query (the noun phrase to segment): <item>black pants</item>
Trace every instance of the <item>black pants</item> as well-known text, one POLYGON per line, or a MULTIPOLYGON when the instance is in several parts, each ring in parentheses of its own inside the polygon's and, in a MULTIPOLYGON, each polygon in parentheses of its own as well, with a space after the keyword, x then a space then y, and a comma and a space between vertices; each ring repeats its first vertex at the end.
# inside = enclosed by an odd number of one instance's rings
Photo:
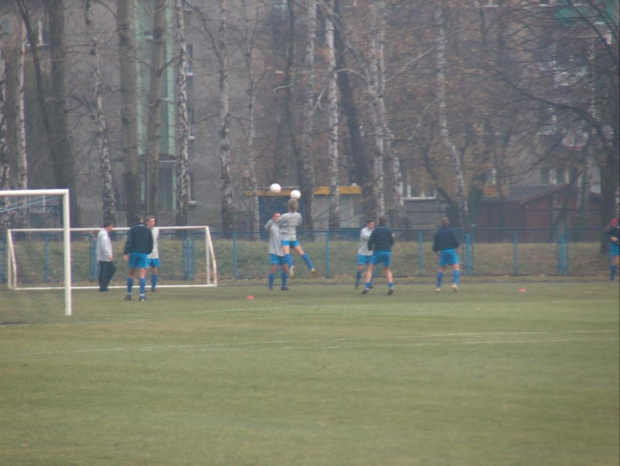
POLYGON ((99 267, 99 291, 107 291, 109 283, 115 274, 116 268, 112 261, 98 261, 99 267))

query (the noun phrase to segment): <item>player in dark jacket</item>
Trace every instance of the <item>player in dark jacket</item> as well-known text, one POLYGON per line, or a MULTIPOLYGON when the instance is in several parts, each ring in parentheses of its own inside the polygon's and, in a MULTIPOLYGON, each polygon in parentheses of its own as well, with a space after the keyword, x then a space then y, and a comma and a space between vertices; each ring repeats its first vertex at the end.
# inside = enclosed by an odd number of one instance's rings
POLYGON ((458 286, 460 278, 460 261, 458 253, 458 249, 460 245, 456 232, 450 227, 448 218, 445 217, 441 219, 441 228, 434 234, 433 251, 437 253, 439 264, 439 268, 437 273, 436 292, 441 292, 441 284, 446 266, 453 266, 453 281, 452 288, 454 292, 458 292, 458 286))
POLYGON ((368 249, 373 252, 366 274, 366 285, 361 294, 366 294, 372 287, 372 279, 375 266, 383 262, 386 277, 388 284, 388 295, 392 295, 394 291, 393 274, 391 268, 391 251, 394 240, 394 235, 391 230, 387 227, 387 217, 383 215, 378 218, 379 226, 373 229, 368 242, 368 249))
POLYGON ((142 216, 136 215, 134 219, 135 224, 129 230, 126 241, 124 251, 124 259, 128 265, 127 292, 125 300, 130 301, 132 298, 132 289, 134 282, 134 278, 135 270, 138 269, 139 276, 140 294, 139 301, 146 301, 145 292, 146 280, 145 278, 148 266, 148 254, 152 253, 153 245, 153 236, 151 231, 144 223, 142 216))

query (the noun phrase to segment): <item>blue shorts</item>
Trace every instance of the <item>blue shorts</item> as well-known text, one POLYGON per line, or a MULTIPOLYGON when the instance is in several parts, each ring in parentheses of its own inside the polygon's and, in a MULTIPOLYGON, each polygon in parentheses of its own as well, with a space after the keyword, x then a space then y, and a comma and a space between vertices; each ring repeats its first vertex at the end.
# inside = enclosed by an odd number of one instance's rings
POLYGON ((610 247, 609 249, 610 255, 611 257, 615 257, 620 256, 620 245, 616 242, 614 243, 610 243, 610 247))
POLYGON ((386 267, 391 267, 391 255, 392 255, 391 251, 374 251, 372 257, 371 255, 370 264, 377 265, 381 263, 386 267))
POLYGON ((148 268, 148 254, 144 253, 134 252, 130 252, 128 262, 128 267, 133 269, 138 268, 148 268))
POLYGON ((358 266, 362 266, 369 265, 372 257, 372 255, 368 255, 358 254, 357 257, 357 264, 358 266))
POLYGON ((269 261, 270 265, 282 266, 283 265, 288 265, 288 260, 287 262, 286 256, 279 256, 275 254, 269 254, 269 261))
POLYGON ((293 241, 285 240, 281 240, 281 246, 285 246, 294 247, 301 245, 300 244, 298 240, 291 240, 293 241))
POLYGON ((456 249, 445 249, 440 251, 440 255, 439 264, 442 267, 450 265, 456 265, 460 264, 459 256, 456 249))
POLYGON ((152 259, 147 259, 148 267, 149 268, 153 267, 158 268, 160 267, 160 261, 158 258, 154 258, 152 259))

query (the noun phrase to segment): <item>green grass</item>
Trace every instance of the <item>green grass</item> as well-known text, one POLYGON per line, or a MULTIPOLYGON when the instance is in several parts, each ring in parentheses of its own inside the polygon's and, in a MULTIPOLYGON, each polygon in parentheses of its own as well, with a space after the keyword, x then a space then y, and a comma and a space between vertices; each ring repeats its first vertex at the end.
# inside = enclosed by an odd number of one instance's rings
POLYGON ((165 289, 144 303, 123 301, 123 292, 75 291, 74 316, 63 317, 61 294, 50 292, 33 293, 0 291, 0 358, 3 376, 0 380, 0 464, 169 465, 617 465, 619 460, 619 288, 606 283, 526 284, 527 292, 519 293, 520 284, 463 284, 461 292, 436 294, 432 285, 397 285, 395 295, 386 297, 382 283, 364 297, 349 286, 298 286, 294 279, 289 293, 254 286, 191 290, 165 289))

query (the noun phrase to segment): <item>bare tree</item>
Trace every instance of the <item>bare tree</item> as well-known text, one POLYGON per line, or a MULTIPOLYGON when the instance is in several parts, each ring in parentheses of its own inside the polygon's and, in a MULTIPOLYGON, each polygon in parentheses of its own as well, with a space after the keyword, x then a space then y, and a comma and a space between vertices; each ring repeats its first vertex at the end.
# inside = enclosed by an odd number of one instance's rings
POLYGON ((249 187, 252 193, 250 201, 251 209, 250 207, 251 227, 257 240, 261 237, 258 235, 260 228, 260 218, 258 192, 258 185, 255 166, 255 156, 254 142, 256 135, 256 124, 255 120, 256 108, 256 93, 258 80, 254 73, 254 65, 255 41, 256 30, 253 25, 256 20, 256 9, 255 0, 241 0, 243 9, 244 29, 244 34, 243 53, 248 75, 247 90, 248 104, 247 155, 246 153, 249 179, 249 187))
POLYGON ((151 45, 150 82, 148 96, 148 104, 146 154, 146 212, 157 212, 159 206, 158 197, 158 184, 160 149, 160 142, 162 78, 165 67, 164 58, 167 22, 166 15, 167 0, 154 0, 152 36, 153 40, 151 45))
POLYGON ((186 81, 187 69, 187 46, 185 37, 184 0, 175 0, 175 11, 174 38, 177 57, 176 70, 177 127, 177 149, 176 177, 177 185, 176 208, 176 225, 183 226, 188 225, 189 187, 189 158, 188 141, 190 135, 187 104, 187 85, 186 81))
POLYGON ((314 230, 312 209, 314 197, 315 179, 311 148, 313 132, 315 97, 314 91, 315 79, 315 59, 317 16, 317 0, 308 0, 305 5, 306 11, 306 23, 307 33, 306 38, 303 71, 305 80, 304 85, 304 93, 302 143, 297 164, 298 177, 302 194, 301 203, 303 210, 303 224, 305 229, 309 231, 314 230))
POLYGON ((26 145, 25 93, 24 73, 27 37, 25 25, 19 24, 18 39, 16 51, 17 56, 15 61, 16 65, 15 76, 16 82, 15 84, 16 88, 14 104, 15 110, 15 124, 16 142, 15 146, 17 175, 16 184, 17 189, 28 189, 28 163, 26 145))
POLYGON ((386 137, 384 132, 385 128, 380 121, 381 115, 377 104, 377 100, 380 93, 382 68, 383 64, 381 56, 385 34, 385 25, 381 18, 383 12, 377 4, 373 2, 371 6, 371 26, 373 31, 369 46, 369 62, 367 67, 358 59, 359 67, 367 69, 366 78, 368 86, 368 108, 371 119, 373 131, 374 148, 373 169, 375 195, 378 215, 384 215, 386 210, 384 164, 386 137))
POLYGON ((328 93, 327 97, 328 103, 328 132, 329 136, 328 145, 329 181, 330 190, 329 195, 329 230, 334 231, 340 230, 340 197, 339 156, 338 141, 339 143, 338 125, 339 121, 338 106, 337 77, 337 71, 334 40, 334 0, 327 0, 326 31, 327 52, 328 60, 328 93))
MULTIPOLYGON (((6 104, 7 88, 6 62, 4 50, 3 37, 3 32, 0 26, 0 190, 5 190, 9 189, 10 162, 9 161, 9 148, 7 140, 7 108, 6 104)), ((4 199, 0 199, 0 207, 4 206, 4 199)))
POLYGON ((220 126, 219 130, 220 160, 220 178, 222 189, 221 211, 222 221, 222 227, 224 231, 230 232, 234 229, 233 218, 233 211, 232 200, 233 196, 230 169, 230 138, 229 134, 230 128, 229 92, 228 71, 228 37, 228 21, 227 0, 219 0, 220 9, 217 53, 219 64, 220 126))
POLYGON ((98 40, 94 30, 91 0, 85 0, 84 16, 87 33, 89 37, 90 47, 90 54, 93 60, 91 67, 92 87, 92 102, 90 106, 91 117, 95 124, 95 138, 99 154, 100 170, 102 182, 103 225, 108 221, 116 223, 116 199, 114 191, 114 184, 113 175, 110 157, 110 144, 108 136, 107 123, 104 115, 101 91, 101 64, 100 60, 98 40))
POLYGON ((458 218, 462 227, 469 231, 468 212, 465 185, 465 179, 461 156, 455 145, 452 141, 448 121, 446 87, 446 35, 443 14, 444 16, 443 0, 440 0, 435 7, 435 16, 437 31, 437 99, 440 133, 444 144, 449 153, 456 187, 456 196, 459 209, 458 218))
POLYGON ((67 103, 66 62, 66 51, 64 39, 64 1, 60 0, 46 4, 46 11, 49 19, 50 31, 50 49, 51 71, 50 96, 46 95, 45 85, 40 58, 37 50, 38 42, 36 34, 32 27, 28 2, 24 0, 16 0, 17 5, 25 27, 35 70, 35 77, 37 92, 37 98, 49 146, 55 180, 58 187, 69 189, 71 193, 70 200, 70 210, 71 224, 75 227, 80 225, 80 213, 77 200, 75 164, 74 152, 69 135, 67 103))
POLYGON ((219 0, 218 34, 214 34, 209 26, 207 18, 202 11, 196 10, 201 20, 204 32, 209 39, 218 64, 219 127, 218 131, 219 147, 221 196, 220 211, 222 223, 222 229, 226 232, 232 232, 234 227, 233 210, 233 191, 230 166, 230 131, 231 115, 229 107, 228 30, 228 19, 227 0, 219 0))
POLYGON ((125 174, 124 181, 126 201, 126 215, 128 225, 134 216, 140 209, 140 185, 138 155, 137 95, 136 88, 136 42, 134 26, 135 18, 135 6, 134 2, 123 0, 117 0, 117 8, 116 23, 119 45, 120 75, 120 82, 122 102, 121 113, 122 148, 125 174))
POLYGON ((376 207, 370 168, 371 162, 368 157, 364 140, 362 134, 360 114, 351 81, 351 72, 348 66, 346 40, 343 36, 346 32, 345 24, 340 5, 340 0, 334 0, 334 19, 335 23, 334 42, 337 52, 336 57, 338 72, 337 76, 340 93, 340 101, 346 121, 351 150, 350 162, 353 166, 354 180, 361 186, 364 211, 367 218, 376 218, 376 207))

